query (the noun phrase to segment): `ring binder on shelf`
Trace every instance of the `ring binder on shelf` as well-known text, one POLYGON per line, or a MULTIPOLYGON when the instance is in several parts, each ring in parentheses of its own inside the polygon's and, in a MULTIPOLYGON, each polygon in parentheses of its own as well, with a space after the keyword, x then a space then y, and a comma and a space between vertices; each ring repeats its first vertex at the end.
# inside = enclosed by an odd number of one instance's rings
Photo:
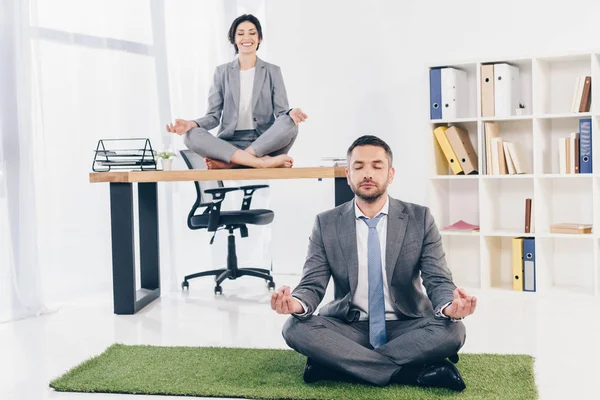
POLYGON ((106 172, 115 169, 124 170, 122 169, 133 170, 157 170, 157 166, 155 158, 155 154, 152 148, 149 138, 124 138, 122 139, 100 139, 97 145, 92 166, 93 172, 106 172))

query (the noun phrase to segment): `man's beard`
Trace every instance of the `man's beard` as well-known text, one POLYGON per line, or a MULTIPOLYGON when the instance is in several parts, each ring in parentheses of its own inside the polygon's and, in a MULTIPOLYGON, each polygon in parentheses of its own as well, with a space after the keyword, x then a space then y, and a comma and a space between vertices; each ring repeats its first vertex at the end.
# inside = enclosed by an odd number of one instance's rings
MULTIPOLYGON (((361 182, 359 186, 357 187, 351 184, 351 188, 355 195, 363 200, 368 203, 372 203, 378 200, 385 192, 387 188, 387 185, 382 188, 375 186, 378 190, 375 192, 367 194, 365 193, 361 193, 360 190, 360 185, 364 184, 366 182, 361 182)), ((374 185, 376 185, 372 182, 369 182, 374 185)))

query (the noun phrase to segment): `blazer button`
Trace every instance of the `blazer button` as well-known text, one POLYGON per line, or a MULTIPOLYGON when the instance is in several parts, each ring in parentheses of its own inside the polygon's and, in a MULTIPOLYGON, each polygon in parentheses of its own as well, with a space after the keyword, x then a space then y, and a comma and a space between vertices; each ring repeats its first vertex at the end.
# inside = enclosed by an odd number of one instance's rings
POLYGON ((258 118, 253 118, 253 122, 254 120, 256 123, 257 119, 258 118))

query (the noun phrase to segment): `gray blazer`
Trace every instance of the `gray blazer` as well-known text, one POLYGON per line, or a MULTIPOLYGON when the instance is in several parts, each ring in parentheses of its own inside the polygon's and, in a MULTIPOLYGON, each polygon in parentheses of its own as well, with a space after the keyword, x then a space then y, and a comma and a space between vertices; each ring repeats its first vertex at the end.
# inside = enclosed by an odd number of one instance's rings
MULTIPOLYGON (((453 300, 453 292, 456 287, 452 281, 452 275, 446 263, 441 237, 432 215, 427 207, 401 201, 390 197, 387 229, 386 260, 387 282, 395 310, 400 319, 431 316, 445 304, 453 300), (427 293, 423 293, 421 285, 421 276, 427 293)), ((303 301, 307 307, 307 314, 298 318, 308 318, 316 309, 322 300, 331 276, 334 283, 334 300, 319 309, 319 315, 333 317, 347 321, 354 321, 359 319, 359 311, 351 308, 351 301, 357 286, 358 274, 358 261, 354 204, 353 200, 317 215, 309 241, 308 252, 300 283, 292 290, 292 295, 303 301)))
MULTIPOLYGON (((200 128, 210 130, 221 124, 217 135, 224 140, 233 137, 238 118, 240 92, 239 63, 237 58, 230 63, 219 65, 215 71, 212 84, 209 92, 207 112, 205 116, 194 120, 200 128)), ((280 68, 275 65, 266 62, 257 57, 252 96, 254 125, 259 135, 263 133, 274 124, 275 120, 280 120, 291 128, 295 126, 292 118, 288 115, 289 107, 286 90, 280 68)))

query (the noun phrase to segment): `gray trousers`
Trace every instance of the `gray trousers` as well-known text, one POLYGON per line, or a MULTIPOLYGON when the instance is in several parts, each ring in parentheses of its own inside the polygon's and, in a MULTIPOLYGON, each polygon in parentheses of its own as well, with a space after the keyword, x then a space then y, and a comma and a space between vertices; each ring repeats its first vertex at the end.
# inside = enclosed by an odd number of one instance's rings
POLYGON ((260 135, 254 130, 247 130, 235 131, 233 137, 228 137, 226 140, 215 136, 205 129, 201 128, 193 128, 184 134, 184 143, 188 148, 201 156, 230 163, 231 157, 235 151, 239 149, 243 150, 252 145, 255 152, 258 157, 266 155, 274 156, 282 154, 287 154, 295 142, 298 132, 298 127, 294 124, 291 128, 288 124, 276 120, 272 126, 260 135))
POLYGON ((388 385, 392 375, 406 364, 421 364, 438 361, 457 353, 464 344, 466 336, 465 325, 461 322, 453 322, 447 319, 438 317, 430 317, 401 321, 386 321, 387 343, 374 350, 369 341, 369 331, 368 320, 348 323, 335 318, 313 315, 307 319, 301 320, 292 316, 285 322, 282 333, 286 342, 291 348, 324 366, 343 372, 361 381, 380 386, 388 385))

